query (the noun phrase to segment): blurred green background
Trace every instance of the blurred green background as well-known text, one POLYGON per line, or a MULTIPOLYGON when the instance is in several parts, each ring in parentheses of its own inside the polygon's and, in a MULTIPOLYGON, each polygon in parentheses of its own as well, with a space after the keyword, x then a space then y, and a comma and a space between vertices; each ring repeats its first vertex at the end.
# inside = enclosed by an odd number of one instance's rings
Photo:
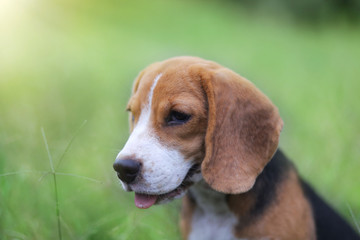
POLYGON ((339 7, 336 3, 349 1, 332 1, 333 5, 324 5, 324 1, 304 1, 300 4, 287 4, 283 1, 257 1, 256 5, 248 1, 197 1, 135 0, 131 1, 39 0, 0 0, 0 239, 58 239, 53 179, 51 174, 43 175, 51 169, 41 130, 43 126, 55 166, 63 158, 56 171, 73 175, 57 175, 60 214, 63 239, 180 239, 177 225, 179 201, 145 210, 136 209, 132 193, 123 192, 112 169, 114 159, 128 137, 127 114, 125 110, 133 80, 141 69, 153 62, 180 55, 193 55, 215 61, 234 70, 255 83, 279 108, 285 124, 280 143, 281 148, 297 165, 300 173, 337 209, 354 225, 360 222, 360 193, 359 189, 360 151, 360 30, 356 14, 357 0, 352 7, 339 7), (99 182, 85 179, 80 176, 98 180, 99 182), (85 119, 86 124, 79 130, 85 119), (352 219, 349 209, 354 213, 352 219))

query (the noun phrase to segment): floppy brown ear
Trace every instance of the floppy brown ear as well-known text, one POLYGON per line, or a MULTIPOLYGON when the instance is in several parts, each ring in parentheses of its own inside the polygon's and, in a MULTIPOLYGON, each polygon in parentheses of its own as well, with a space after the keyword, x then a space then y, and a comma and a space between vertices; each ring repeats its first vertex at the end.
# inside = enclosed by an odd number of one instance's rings
POLYGON ((277 109, 265 95, 250 82, 232 71, 217 65, 213 65, 209 67, 200 66, 197 71, 200 75, 202 87, 204 88, 207 97, 208 105, 208 124, 205 141, 206 151, 204 159, 201 166, 204 179, 215 190, 226 193, 235 194, 245 192, 251 189, 255 182, 257 177, 274 154, 278 145, 280 132, 283 124, 277 109))

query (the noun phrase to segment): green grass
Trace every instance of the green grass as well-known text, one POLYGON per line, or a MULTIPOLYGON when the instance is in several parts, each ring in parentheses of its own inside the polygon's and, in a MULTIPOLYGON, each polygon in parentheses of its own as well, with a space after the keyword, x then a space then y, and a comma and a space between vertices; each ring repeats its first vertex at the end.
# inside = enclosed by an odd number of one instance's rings
POLYGON ((256 15, 222 2, 145 0, 96 2, 92 1, 50 1, 40 0, 28 1, 12 0, 0 7, 0 174, 18 172, 0 177, 0 239, 59 239, 55 206, 53 175, 42 176, 51 170, 41 131, 44 127, 49 149, 55 166, 61 161, 56 172, 88 177, 98 182, 68 175, 56 175, 62 239, 180 239, 177 225, 179 202, 144 210, 135 209, 132 194, 123 192, 112 169, 114 158, 127 139, 128 133, 126 106, 133 80, 141 69, 153 62, 179 55, 194 55, 216 61, 234 70, 251 80, 270 97, 279 108, 285 123, 280 145, 286 154, 295 161, 300 173, 313 184, 318 191, 355 226, 360 222, 360 178, 358 174, 360 167, 360 67, 360 32, 358 27, 340 23, 334 25, 308 26, 299 25, 284 18, 270 18, 264 15, 256 15), (88 123, 78 131, 79 127, 86 119, 88 123))

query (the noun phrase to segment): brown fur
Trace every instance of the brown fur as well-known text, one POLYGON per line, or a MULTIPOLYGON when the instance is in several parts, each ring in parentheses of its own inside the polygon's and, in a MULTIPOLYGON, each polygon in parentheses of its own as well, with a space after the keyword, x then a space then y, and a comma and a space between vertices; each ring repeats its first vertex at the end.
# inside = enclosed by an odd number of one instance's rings
POLYGON ((311 208, 308 202, 305 198, 299 183, 297 175, 295 171, 291 169, 285 181, 280 184, 277 189, 278 194, 275 200, 272 204, 260 217, 253 219, 249 213, 255 200, 250 196, 247 193, 238 195, 230 195, 228 203, 229 203, 229 208, 236 214, 239 219, 239 223, 235 230, 235 235, 240 238, 257 239, 263 239, 264 237, 267 239, 312 240, 316 239, 315 234, 315 227, 313 218, 311 208))

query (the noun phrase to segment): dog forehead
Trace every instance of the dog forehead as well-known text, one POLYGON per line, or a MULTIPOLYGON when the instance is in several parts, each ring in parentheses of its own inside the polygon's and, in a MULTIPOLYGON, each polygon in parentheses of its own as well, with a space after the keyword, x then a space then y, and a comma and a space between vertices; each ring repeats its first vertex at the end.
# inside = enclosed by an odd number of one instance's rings
POLYGON ((158 101, 164 99, 173 99, 179 96, 198 96, 202 95, 200 77, 190 71, 192 65, 197 62, 201 61, 201 59, 184 57, 171 59, 163 62, 153 64, 146 68, 140 75, 134 84, 133 94, 130 100, 131 104, 142 104, 140 105, 148 104, 149 96, 152 93, 154 100, 158 101))

